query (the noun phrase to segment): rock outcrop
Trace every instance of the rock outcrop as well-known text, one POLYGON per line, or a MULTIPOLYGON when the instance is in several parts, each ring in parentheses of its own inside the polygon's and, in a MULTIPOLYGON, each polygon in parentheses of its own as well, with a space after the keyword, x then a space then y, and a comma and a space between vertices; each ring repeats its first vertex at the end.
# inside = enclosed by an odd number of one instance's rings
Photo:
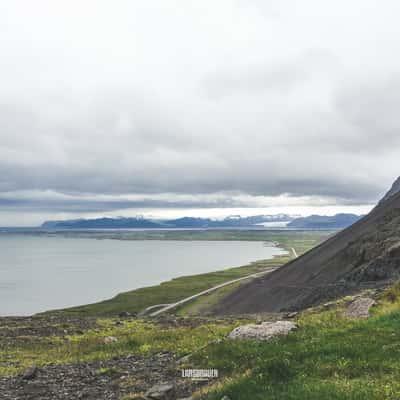
POLYGON ((400 176, 393 184, 391 188, 386 194, 381 201, 381 203, 384 202, 394 195, 400 192, 400 176))
POLYGON ((37 373, 37 367, 36 365, 32 365, 23 373, 22 378, 24 380, 30 380, 34 379, 37 373))
POLYGON ((164 384, 158 384, 154 386, 147 391, 145 395, 145 398, 151 400, 171 400, 174 396, 174 385, 166 383, 162 383, 164 384))
POLYGON ((368 318, 369 316, 369 311, 371 307, 375 305, 376 301, 368 297, 360 297, 355 299, 355 300, 351 302, 344 312, 344 316, 348 318, 368 318))
POLYGON ((275 322, 266 322, 259 324, 251 324, 240 326, 236 328, 229 334, 229 338, 234 340, 241 339, 249 339, 262 340, 264 341, 269 340, 276 336, 281 335, 287 335, 291 331, 297 328, 297 326, 295 323, 288 321, 279 321, 275 322))

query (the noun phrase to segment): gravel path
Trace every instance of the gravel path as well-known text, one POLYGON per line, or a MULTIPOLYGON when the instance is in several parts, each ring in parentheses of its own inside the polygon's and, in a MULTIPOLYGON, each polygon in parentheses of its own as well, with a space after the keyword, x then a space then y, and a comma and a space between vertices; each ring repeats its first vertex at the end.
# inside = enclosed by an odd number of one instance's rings
POLYGON ((277 269, 275 268, 269 268, 267 270, 249 275, 243 277, 228 281, 205 290, 183 299, 175 303, 164 305, 165 304, 155 305, 151 306, 147 308, 140 313, 142 315, 146 315, 150 311, 155 308, 162 307, 162 308, 149 314, 150 317, 155 317, 161 314, 176 308, 195 299, 199 297, 210 293, 226 286, 242 281, 250 279, 255 278, 261 277, 270 273, 277 269))

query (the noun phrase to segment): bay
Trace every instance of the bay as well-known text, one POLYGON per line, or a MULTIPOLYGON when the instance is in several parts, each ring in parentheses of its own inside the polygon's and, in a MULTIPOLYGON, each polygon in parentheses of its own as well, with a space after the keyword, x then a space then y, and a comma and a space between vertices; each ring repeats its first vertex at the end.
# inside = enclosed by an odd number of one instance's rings
POLYGON ((244 265, 252 261, 271 258, 276 255, 285 254, 285 251, 269 243, 245 241, 184 241, 162 240, 121 240, 35 236, 10 234, 0 236, 0 315, 29 315, 43 311, 90 303, 109 298, 119 293, 141 287, 152 285, 180 276, 204 273, 226 268, 244 265))

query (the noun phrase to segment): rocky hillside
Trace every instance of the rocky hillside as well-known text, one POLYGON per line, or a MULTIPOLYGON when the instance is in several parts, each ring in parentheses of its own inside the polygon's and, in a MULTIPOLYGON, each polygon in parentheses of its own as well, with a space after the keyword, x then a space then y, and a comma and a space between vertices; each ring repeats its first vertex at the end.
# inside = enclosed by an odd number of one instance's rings
POLYGON ((381 203, 387 200, 394 195, 400 192, 400 176, 393 184, 391 188, 383 198, 381 201, 381 203))
POLYGON ((268 312, 295 310, 318 304, 342 295, 356 292, 363 288, 377 288, 386 286, 400 278, 400 193, 396 191, 397 183, 392 188, 392 194, 388 196, 366 216, 350 227, 334 236, 309 252, 267 276, 243 286, 225 298, 214 308, 214 312, 222 314, 268 312))

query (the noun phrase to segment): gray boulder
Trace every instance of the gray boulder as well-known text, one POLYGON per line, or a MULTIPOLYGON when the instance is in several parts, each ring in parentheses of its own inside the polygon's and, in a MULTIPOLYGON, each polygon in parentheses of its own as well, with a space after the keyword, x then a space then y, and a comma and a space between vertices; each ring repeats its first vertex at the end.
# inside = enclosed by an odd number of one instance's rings
POLYGON ((123 311, 121 312, 117 315, 121 318, 126 318, 131 317, 131 313, 130 313, 126 311, 123 311))
POLYGON ((269 340, 274 337, 278 335, 287 335, 291 331, 297 328, 296 324, 290 321, 278 321, 274 322, 264 322, 260 324, 252 324, 240 326, 236 328, 229 334, 229 338, 234 340, 241 339, 269 340))
POLYGON ((373 299, 366 297, 360 297, 352 301, 349 305, 344 312, 344 316, 348 318, 368 318, 369 316, 369 311, 372 306, 376 304, 376 303, 373 299))
POLYGON ((118 339, 116 337, 112 336, 108 336, 103 339, 104 344, 108 344, 117 343, 118 341, 118 339))
POLYGON ((174 398, 174 385, 165 383, 161 383, 163 384, 158 384, 154 386, 145 393, 145 398, 151 400, 169 400, 174 398))
POLYGON ((22 376, 22 379, 25 380, 30 380, 35 378, 37 374, 38 369, 36 365, 33 365, 26 369, 22 376))

